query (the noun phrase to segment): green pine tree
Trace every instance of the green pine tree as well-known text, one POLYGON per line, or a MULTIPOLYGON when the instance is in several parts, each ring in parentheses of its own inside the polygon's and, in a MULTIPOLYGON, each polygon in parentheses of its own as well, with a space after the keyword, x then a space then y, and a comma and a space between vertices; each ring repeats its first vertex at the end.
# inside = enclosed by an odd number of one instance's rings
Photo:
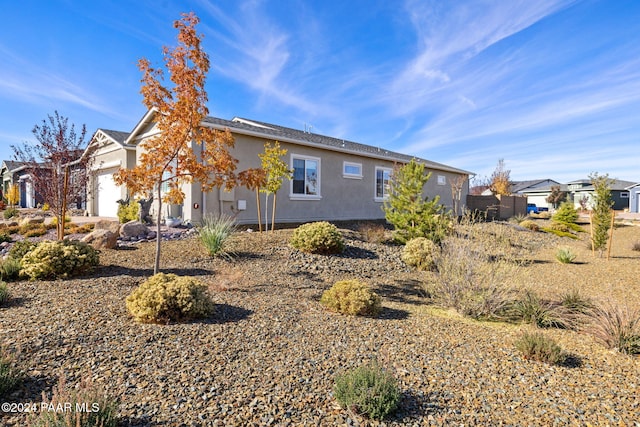
POLYGON ((444 208, 439 202, 439 195, 430 200, 422 195, 424 186, 431 177, 431 173, 427 173, 425 165, 413 159, 410 163, 395 169, 392 177, 389 197, 384 203, 385 219, 395 227, 395 239, 403 244, 412 238, 425 237, 439 244, 449 229, 450 219, 444 208))
POLYGON ((609 233, 611 225, 613 200, 611 194, 611 185, 613 181, 609 179, 608 174, 600 176, 597 172, 590 175, 591 182, 594 187, 594 198, 592 210, 592 241, 593 249, 598 251, 601 258, 609 240, 609 233))

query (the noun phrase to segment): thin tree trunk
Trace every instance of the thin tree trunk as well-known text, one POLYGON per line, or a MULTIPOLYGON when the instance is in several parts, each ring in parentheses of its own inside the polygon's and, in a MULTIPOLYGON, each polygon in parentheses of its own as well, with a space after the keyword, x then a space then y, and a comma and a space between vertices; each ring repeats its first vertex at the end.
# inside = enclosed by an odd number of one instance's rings
POLYGON ((258 219, 259 231, 262 232, 261 212, 261 205, 259 197, 259 191, 257 187, 256 190, 256 199, 257 207, 258 219))
POLYGON ((265 193, 265 231, 269 232, 268 231, 269 227, 268 218, 268 193, 265 193))
POLYGON ((272 211, 272 216, 271 231, 273 232, 275 229, 275 224, 276 206, 276 200, 277 198, 275 192, 274 194, 273 204, 272 211))
POLYGON ((158 205, 156 225, 156 251, 154 267, 154 275, 159 273, 160 258, 161 250, 161 223, 162 201, 161 185, 158 185, 158 205))
POLYGON ((615 215, 615 211, 612 210, 611 213, 612 218, 611 221, 610 228, 608 245, 607 256, 607 260, 609 260, 610 259, 612 243, 613 243, 613 235, 614 227, 615 215))
POLYGON ((61 212, 59 212, 60 217, 58 218, 57 231, 58 240, 64 240, 64 232, 65 220, 67 208, 67 195, 69 179, 69 168, 67 165, 65 168, 63 182, 63 189, 61 197, 61 212))

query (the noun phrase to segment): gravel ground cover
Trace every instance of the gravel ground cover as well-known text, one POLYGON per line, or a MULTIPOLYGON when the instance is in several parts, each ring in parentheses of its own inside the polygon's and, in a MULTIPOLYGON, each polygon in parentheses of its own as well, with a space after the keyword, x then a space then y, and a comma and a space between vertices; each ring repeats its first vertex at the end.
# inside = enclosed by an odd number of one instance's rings
MULTIPOLYGON (((90 275, 65 281, 9 283, 14 300, 11 306, 0 308, 0 342, 11 349, 18 349, 28 375, 24 385, 9 396, 8 402, 40 402, 63 371, 70 385, 87 375, 121 401, 120 412, 122 426, 297 425, 367 425, 367 421, 339 407, 331 394, 335 375, 375 358, 397 377, 403 395, 399 411, 381 425, 640 425, 640 360, 605 349, 590 336, 566 330, 545 330, 571 354, 575 363, 563 367, 527 361, 512 345, 525 326, 473 321, 428 305, 420 283, 428 277, 405 266, 400 260, 400 246, 363 242, 355 231, 344 230, 348 249, 340 256, 305 255, 287 246, 292 230, 278 230, 273 233, 238 233, 232 240, 233 259, 210 258, 195 238, 163 243, 162 271, 196 276, 210 285, 217 308, 215 315, 203 321, 165 325, 142 325, 131 321, 123 301, 132 290, 150 276, 155 245, 151 243, 101 252, 101 266, 90 275), (358 278, 369 282, 383 298, 383 313, 377 318, 347 317, 325 311, 318 302, 323 291, 339 279, 358 278)), ((610 261, 593 259, 584 242, 524 231, 518 234, 538 248, 531 255, 534 261, 514 282, 537 289, 550 298, 573 286, 593 297, 637 306, 640 287, 637 278, 640 252, 630 250, 633 242, 640 240, 640 226, 618 227, 610 261), (558 246, 568 246, 578 253, 577 264, 561 265, 553 257, 558 246)), ((25 414, 1 414, 0 423, 9 426, 24 425, 25 414)))

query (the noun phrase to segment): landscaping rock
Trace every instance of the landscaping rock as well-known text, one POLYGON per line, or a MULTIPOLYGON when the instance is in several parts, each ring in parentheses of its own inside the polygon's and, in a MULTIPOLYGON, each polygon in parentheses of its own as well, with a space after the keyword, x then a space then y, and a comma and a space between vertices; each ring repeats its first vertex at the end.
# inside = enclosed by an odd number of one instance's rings
POLYGON ((46 219, 42 216, 35 216, 31 217, 26 217, 21 220, 19 225, 24 226, 22 225, 39 224, 43 224, 45 220, 46 219))
POLYGON ((115 233, 107 229, 97 229, 83 237, 82 241, 89 244, 96 249, 112 249, 117 246, 118 234, 115 233))
POLYGON ((97 222, 96 221, 94 228, 94 230, 108 230, 117 235, 119 234, 120 228, 120 223, 117 221, 105 220, 101 220, 97 222))
POLYGON ((119 235, 124 239, 129 240, 134 239, 140 236, 146 237, 151 230, 144 224, 139 221, 133 220, 121 225, 119 231, 119 235))

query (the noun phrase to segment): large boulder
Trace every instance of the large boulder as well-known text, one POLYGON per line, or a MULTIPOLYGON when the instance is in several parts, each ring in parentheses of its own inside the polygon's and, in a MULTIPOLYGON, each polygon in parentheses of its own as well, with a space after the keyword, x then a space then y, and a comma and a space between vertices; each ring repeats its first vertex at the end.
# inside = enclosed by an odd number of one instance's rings
POLYGON ((31 217, 26 217, 21 220, 20 223, 21 226, 33 224, 43 224, 45 220, 46 219, 42 216, 35 216, 31 217))
POLYGON ((125 240, 134 238, 138 238, 145 237, 149 234, 151 230, 144 224, 139 221, 133 220, 121 225, 119 231, 119 235, 125 240))
POLYGON ((119 234, 120 228, 120 223, 117 221, 107 220, 103 219, 95 223, 94 228, 94 230, 108 230, 117 235, 119 234))
POLYGON ((82 238, 82 242, 88 243, 90 245, 95 249, 114 249, 117 245, 118 234, 106 229, 99 229, 93 231, 82 238))

